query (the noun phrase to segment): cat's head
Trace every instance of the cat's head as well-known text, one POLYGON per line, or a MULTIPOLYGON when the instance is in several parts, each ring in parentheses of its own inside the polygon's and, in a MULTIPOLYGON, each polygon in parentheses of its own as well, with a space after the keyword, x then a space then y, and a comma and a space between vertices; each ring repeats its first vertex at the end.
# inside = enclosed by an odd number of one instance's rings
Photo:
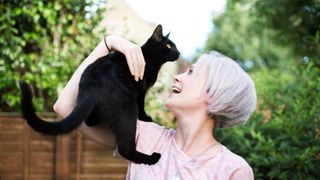
POLYGON ((176 45, 169 38, 169 33, 165 36, 163 36, 162 31, 162 26, 158 25, 155 29, 152 35, 148 40, 142 47, 142 49, 147 51, 151 59, 149 60, 154 60, 161 61, 158 63, 164 63, 168 61, 174 61, 178 59, 180 54, 180 53, 176 47, 176 45))

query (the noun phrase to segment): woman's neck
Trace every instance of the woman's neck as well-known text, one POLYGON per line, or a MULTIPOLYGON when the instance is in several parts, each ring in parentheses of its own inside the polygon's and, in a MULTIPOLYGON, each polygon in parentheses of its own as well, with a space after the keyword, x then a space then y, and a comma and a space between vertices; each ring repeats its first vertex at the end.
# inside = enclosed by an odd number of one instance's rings
POLYGON ((182 114, 184 115, 177 116, 177 121, 178 123, 176 133, 175 140, 177 144, 181 149, 184 152, 188 155, 192 157, 196 155, 200 152, 218 142, 215 139, 212 134, 212 129, 213 131, 214 124, 213 120, 208 118, 206 114, 206 112, 193 112, 189 114, 183 113, 182 114))

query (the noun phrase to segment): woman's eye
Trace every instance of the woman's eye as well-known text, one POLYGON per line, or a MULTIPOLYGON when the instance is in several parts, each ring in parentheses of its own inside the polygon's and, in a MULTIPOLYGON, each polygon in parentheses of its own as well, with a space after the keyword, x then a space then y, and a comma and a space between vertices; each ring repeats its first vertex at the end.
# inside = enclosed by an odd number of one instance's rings
POLYGON ((169 44, 165 45, 168 46, 166 47, 170 49, 172 46, 169 44))
POLYGON ((191 68, 189 68, 187 74, 189 75, 193 73, 193 69, 191 68))

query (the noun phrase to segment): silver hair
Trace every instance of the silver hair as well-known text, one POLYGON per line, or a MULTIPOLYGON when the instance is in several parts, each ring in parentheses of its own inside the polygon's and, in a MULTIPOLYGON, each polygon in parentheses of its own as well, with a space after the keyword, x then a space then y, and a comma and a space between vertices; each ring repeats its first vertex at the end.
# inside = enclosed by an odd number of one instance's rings
POLYGON ((252 113, 255 109, 256 105, 257 97, 254 83, 250 76, 233 60, 226 56, 216 51, 212 51, 202 55, 199 59, 197 63, 205 63, 207 68, 208 76, 207 82, 205 86, 205 90, 207 91, 209 97, 207 101, 208 107, 208 111, 209 115, 215 119, 217 127, 229 127, 237 124, 241 124, 247 122, 252 113))

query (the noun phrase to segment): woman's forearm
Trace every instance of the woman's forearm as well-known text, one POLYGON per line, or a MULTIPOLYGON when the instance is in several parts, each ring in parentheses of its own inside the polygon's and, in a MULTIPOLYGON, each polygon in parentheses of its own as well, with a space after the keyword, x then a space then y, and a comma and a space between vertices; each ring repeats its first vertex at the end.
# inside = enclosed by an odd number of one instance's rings
POLYGON ((81 63, 68 82, 64 89, 63 89, 54 105, 54 111, 63 117, 67 116, 73 109, 75 105, 78 92, 78 88, 80 79, 82 74, 86 68, 98 58, 108 54, 109 53, 105 45, 103 40, 101 40, 99 44, 96 47, 85 60, 81 63))
MULTIPOLYGON (((103 39, 102 39, 95 49, 91 53, 80 65, 75 72, 65 87, 60 94, 59 97, 54 106, 54 111, 60 115, 64 117, 69 114, 72 110, 75 104, 78 91, 79 82, 82 74, 87 67, 96 60, 101 57, 109 53, 103 39)), ((140 47, 121 37, 112 35, 106 37, 106 41, 108 44, 109 49, 115 50, 123 53, 126 57, 131 73, 138 82, 138 78, 142 79, 144 72, 145 63, 142 52, 140 47)))
MULTIPOLYGON (((100 57, 107 55, 109 53, 108 49, 105 44, 103 38, 95 49, 91 53, 80 65, 74 73, 69 81, 65 87, 60 94, 58 99, 55 103, 53 109, 58 115, 62 117, 66 117, 73 109, 76 103, 76 98, 77 98, 80 79, 82 74, 87 67, 96 60, 100 57)), ((108 44, 109 49, 119 51, 125 55, 132 75, 134 76, 136 80, 143 77, 145 63, 142 52, 140 47, 133 43, 123 38, 118 36, 111 35, 106 37, 106 41, 108 44)), ((89 127, 82 123, 78 130, 93 140, 98 142, 108 147, 114 148, 116 144, 115 137, 112 131, 108 125, 104 124, 100 124, 93 127, 89 127)))
MULTIPOLYGON (((108 50, 105 45, 103 40, 101 40, 94 50, 90 54, 79 66, 70 79, 65 87, 60 94, 58 99, 55 103, 53 108, 56 113, 62 118, 67 116, 73 109, 76 103, 77 93, 78 95, 79 82, 82 74, 86 68, 98 58, 108 54, 108 50)), ((106 125, 100 125, 93 127, 88 127, 83 123, 78 129, 79 131, 91 139, 110 148, 114 148, 116 144, 114 136, 111 129, 106 125)))
POLYGON ((102 123, 98 125, 90 127, 89 127, 84 123, 82 123, 81 126, 79 126, 78 130, 83 134, 98 143, 104 145, 104 147, 110 148, 111 149, 115 149, 116 147, 116 141, 115 136, 112 130, 108 124, 102 123))

